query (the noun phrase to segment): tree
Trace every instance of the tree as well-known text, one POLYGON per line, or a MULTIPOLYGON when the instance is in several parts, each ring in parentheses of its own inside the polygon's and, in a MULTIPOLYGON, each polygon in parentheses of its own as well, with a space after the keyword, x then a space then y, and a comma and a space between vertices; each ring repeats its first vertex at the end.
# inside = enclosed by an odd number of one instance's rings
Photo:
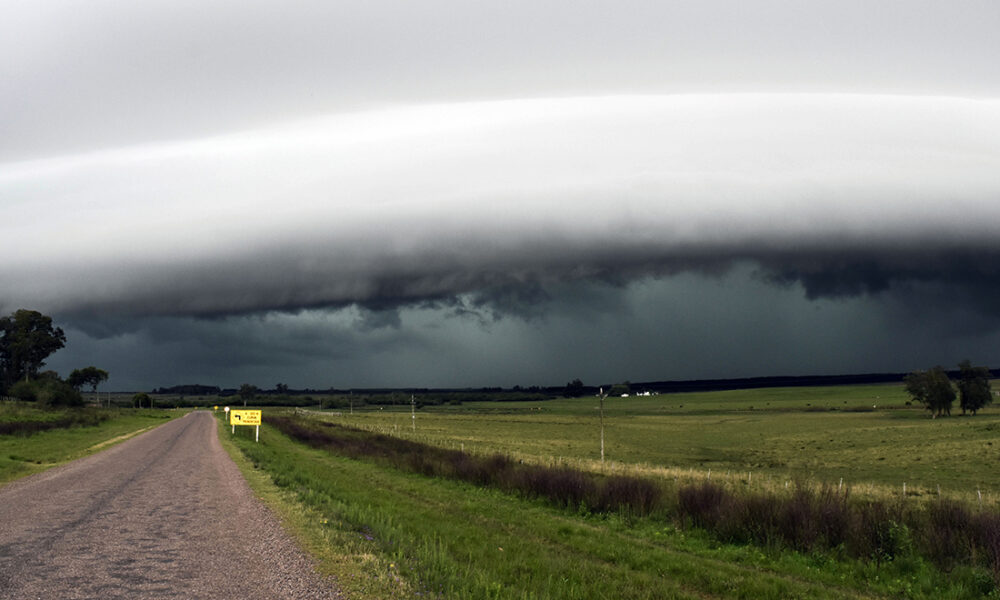
POLYGON ((932 418, 950 414, 951 406, 955 399, 955 391, 947 374, 942 367, 938 366, 925 371, 915 371, 907 375, 904 380, 907 392, 918 402, 924 405, 932 414, 932 418))
POLYGON ((26 381, 42 367, 46 358, 56 351, 64 347, 65 335, 61 328, 54 327, 51 318, 37 311, 20 309, 0 320, 0 368, 4 389, 21 379, 26 381))
POLYGON ((568 382, 564 391, 564 397, 577 398, 584 395, 584 385, 580 379, 575 379, 569 382, 568 382))
POLYGON ((275 387, 276 393, 280 395, 287 395, 289 391, 288 385, 282 383, 278 383, 275 387))
POLYGON ((254 385, 248 384, 244 383, 246 384, 242 384, 239 390, 239 395, 243 400, 245 408, 248 402, 254 399, 258 390, 258 388, 254 385))
POLYGON ((152 409, 152 399, 146 392, 140 392, 133 395, 133 406, 136 408, 141 408, 145 405, 152 409))
POLYGON ((102 382, 107 380, 109 376, 107 371, 92 366, 88 366, 83 369, 75 369, 67 379, 67 383, 78 390, 85 385, 90 385, 92 392, 96 395, 98 385, 102 382))
POLYGON ((975 415, 979 410, 992 402, 992 394, 990 386, 991 371, 986 367, 973 367, 969 360, 965 360, 959 363, 960 373, 958 384, 960 405, 964 414, 968 411, 975 415))

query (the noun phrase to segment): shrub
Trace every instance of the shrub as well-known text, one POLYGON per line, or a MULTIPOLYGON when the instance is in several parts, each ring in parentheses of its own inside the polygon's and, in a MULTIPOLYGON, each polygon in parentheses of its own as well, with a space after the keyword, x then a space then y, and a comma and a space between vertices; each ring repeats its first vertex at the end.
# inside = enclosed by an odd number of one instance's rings
POLYGON ((21 380, 10 386, 7 393, 11 396, 20 400, 30 402, 35 402, 37 399, 37 386, 31 381, 21 380))
POLYGON ((981 512, 972 521, 973 526, 969 529, 972 539, 972 550, 979 563, 983 564, 992 571, 995 580, 1000 581, 1000 515, 990 512, 981 512))
POLYGON ((971 560, 972 540, 969 533, 974 529, 973 516, 966 506, 954 500, 940 499, 928 506, 925 525, 922 529, 921 544, 925 555, 938 566, 946 570, 950 570, 957 564, 971 560))
POLYGON ((83 399, 79 392, 60 379, 43 378, 27 381, 20 381, 11 386, 9 390, 10 395, 21 400, 35 402, 48 406, 83 406, 83 399))
POLYGON ((597 504, 603 511, 626 511, 640 515, 651 514, 662 505, 662 488, 650 480, 626 476, 613 476, 604 481, 597 504))
POLYGON ((681 487, 678 492, 678 509, 681 516, 689 519, 694 526, 713 530, 718 520, 718 515, 724 499, 730 494, 719 485, 707 482, 697 485, 681 487))

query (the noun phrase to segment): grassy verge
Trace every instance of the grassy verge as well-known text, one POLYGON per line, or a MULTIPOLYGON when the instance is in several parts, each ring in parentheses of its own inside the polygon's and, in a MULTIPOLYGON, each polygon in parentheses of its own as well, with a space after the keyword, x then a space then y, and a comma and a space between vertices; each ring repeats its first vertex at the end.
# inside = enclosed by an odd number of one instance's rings
POLYGON ((856 598, 878 597, 925 598, 980 598, 993 587, 988 574, 958 567, 948 577, 917 557, 871 562, 839 557, 834 553, 807 554, 752 545, 724 544, 695 529, 683 530, 665 521, 612 513, 594 514, 549 505, 466 483, 409 473, 381 464, 333 455, 295 442, 265 424, 259 445, 246 436, 223 434, 243 455, 243 466, 255 489, 264 489, 323 564, 323 571, 336 574, 350 596, 359 598, 416 597, 524 599, 651 598, 856 598), (384 585, 393 591, 364 592, 384 585))
POLYGON ((35 433, 48 430, 84 426, 96 426, 112 416, 108 411, 90 408, 56 408, 42 409, 27 403, 17 402, 4 402, 0 408, 0 435, 30 436, 35 433))
POLYGON ((11 404, 0 407, 0 422, 12 424, 30 424, 11 428, 19 432, 0 436, 0 484, 14 480, 93 453, 182 414, 174 411, 119 409, 68 409, 64 411, 46 411, 11 404), (56 424, 56 427, 30 425, 34 423, 56 424))
MULTIPOLYGON (((319 572, 336 580, 338 585, 348 598, 355 600, 381 600, 387 598, 419 598, 408 582, 399 576, 397 567, 392 558, 384 555, 379 546, 371 537, 329 515, 319 507, 301 501, 295 491, 274 484, 270 471, 260 468, 262 463, 252 458, 260 449, 248 435, 252 428, 238 428, 236 436, 221 418, 219 424, 219 437, 223 447, 232 458, 256 496, 278 516, 287 530, 292 533, 306 552, 315 559, 319 572)), ((270 429, 265 426, 264 441, 271 454, 289 448, 287 444, 279 444, 280 440, 273 439, 270 429)))

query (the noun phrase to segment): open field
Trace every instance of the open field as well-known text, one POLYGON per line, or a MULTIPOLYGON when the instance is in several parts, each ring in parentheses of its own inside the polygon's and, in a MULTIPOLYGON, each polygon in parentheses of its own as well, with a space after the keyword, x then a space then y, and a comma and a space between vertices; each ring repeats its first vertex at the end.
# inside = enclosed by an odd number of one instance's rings
MULTIPOLYGON (((989 570, 960 562, 942 572, 913 550, 926 531, 886 524, 898 543, 893 556, 859 558, 842 548, 801 553, 779 546, 726 543, 677 519, 675 508, 648 517, 562 507, 465 482, 416 474, 375 459, 349 458, 294 442, 266 423, 259 445, 245 432, 224 436, 242 450, 241 461, 256 490, 281 512, 328 571, 344 581, 345 592, 359 598, 438 596, 446 598, 814 598, 995 598, 995 584, 989 570)), ((850 386, 838 388, 797 388, 608 399, 606 407, 606 465, 599 464, 597 398, 565 399, 547 402, 470 404, 418 409, 415 420, 405 408, 307 413, 311 417, 443 447, 484 454, 500 451, 528 463, 565 465, 601 473, 632 473, 662 479, 669 491, 712 479, 738 491, 782 491, 784 481, 838 484, 842 476, 853 497, 889 498, 893 506, 918 506, 935 498, 938 483, 944 495, 956 495, 975 512, 981 489, 986 510, 994 506, 997 484, 989 474, 997 456, 991 443, 999 419, 989 408, 978 416, 933 420, 918 407, 908 407, 901 386, 850 386)))
POLYGON ((905 483, 908 497, 946 494, 969 501, 1000 502, 1000 481, 993 468, 1000 458, 1000 409, 988 408, 975 417, 956 416, 934 420, 920 406, 906 406, 908 398, 901 385, 884 385, 762 389, 606 399, 605 404, 605 466, 600 465, 598 398, 589 397, 541 402, 470 403, 455 407, 423 407, 412 420, 409 407, 318 414, 317 418, 434 444, 479 453, 500 452, 534 462, 567 464, 592 470, 615 469, 672 477, 721 480, 730 479, 771 486, 800 481, 849 486, 857 492, 900 494, 905 483))
POLYGON ((0 484, 85 456, 183 414, 179 411, 119 409, 82 409, 40 410, 28 404, 16 402, 0 402, 0 424, 71 423, 75 420, 85 424, 58 427, 27 434, 12 434, 0 435, 0 484))
POLYGON ((241 460, 257 493, 275 506, 320 562, 323 572, 337 576, 349 597, 362 599, 435 597, 452 599, 725 598, 981 598, 993 588, 988 574, 959 566, 946 576, 918 558, 901 558, 881 564, 744 545, 720 544, 699 530, 687 530, 665 521, 565 510, 491 490, 457 482, 421 476, 304 447, 265 425, 259 445, 245 432, 231 436, 224 426, 219 432, 238 446, 245 456, 241 460))

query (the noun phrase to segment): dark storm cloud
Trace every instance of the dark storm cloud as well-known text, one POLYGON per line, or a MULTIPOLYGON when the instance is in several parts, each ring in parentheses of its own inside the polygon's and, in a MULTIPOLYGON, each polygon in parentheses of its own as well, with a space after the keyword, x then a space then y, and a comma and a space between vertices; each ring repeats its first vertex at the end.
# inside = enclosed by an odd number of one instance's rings
POLYGON ((994 228, 1000 220, 1000 108, 997 103, 1000 4, 989 0, 843 0, 547 2, 501 1, 232 2, 75 0, 0 2, 0 314, 25 306, 51 313, 72 338, 52 362, 63 372, 94 362, 110 368, 116 386, 169 385, 179 382, 409 385, 552 382, 590 374, 622 379, 920 367, 1000 345, 982 330, 995 328, 998 254, 994 228))
POLYGON ((792 255, 761 255, 759 262, 765 267, 769 280, 779 283, 800 283, 808 298, 843 297, 881 293, 908 283, 939 283, 973 291, 969 296, 974 298, 983 296, 982 292, 1000 285, 1000 243, 990 239, 964 239, 961 230, 937 236, 931 233, 916 236, 905 243, 877 244, 872 247, 857 245, 804 248, 792 255))
POLYGON ((389 350, 397 352, 405 348, 426 351, 426 343, 413 333, 392 326, 372 325, 373 316, 360 309, 346 309, 338 311, 299 311, 295 313, 265 313, 208 319, 179 317, 110 318, 106 315, 94 315, 73 319, 56 318, 67 333, 67 347, 49 359, 49 367, 64 374, 87 363, 99 362, 112 373, 111 385, 116 389, 127 390, 149 389, 181 382, 233 386, 247 382, 269 389, 278 381, 325 388, 343 382, 346 374, 356 376, 354 383, 381 372, 367 373, 367 362, 389 350))
POLYGON ((996 284, 1000 210, 1000 102, 880 96, 734 94, 717 96, 614 97, 536 100, 428 106, 332 116, 223 137, 5 165, 0 174, 6 208, 0 247, 8 261, 0 275, 3 311, 26 305, 66 315, 188 316, 211 317, 358 305, 368 310, 370 328, 399 325, 392 312, 400 307, 428 305, 492 315, 530 316, 548 301, 552 286, 588 281, 616 285, 688 271, 720 274, 738 262, 756 263, 769 281, 801 283, 809 298, 885 293, 909 281, 949 284, 959 292, 996 284))

